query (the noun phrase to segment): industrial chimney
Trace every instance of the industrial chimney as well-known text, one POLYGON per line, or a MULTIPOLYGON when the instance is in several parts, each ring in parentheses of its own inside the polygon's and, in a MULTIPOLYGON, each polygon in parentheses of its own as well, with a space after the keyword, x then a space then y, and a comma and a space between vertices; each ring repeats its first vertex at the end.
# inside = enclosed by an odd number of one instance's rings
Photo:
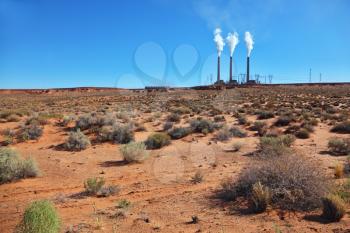
POLYGON ((229 76, 230 74, 229 79, 229 83, 232 83, 233 79, 232 81, 232 59, 233 61, 232 56, 230 56, 230 72, 229 76))
POLYGON ((247 60, 247 73, 246 82, 249 83, 250 79, 249 81, 250 75, 250 58, 248 55, 247 60))
POLYGON ((218 56, 218 62, 217 66, 218 64, 217 73, 218 71, 217 76, 217 83, 220 83, 220 56, 218 56))

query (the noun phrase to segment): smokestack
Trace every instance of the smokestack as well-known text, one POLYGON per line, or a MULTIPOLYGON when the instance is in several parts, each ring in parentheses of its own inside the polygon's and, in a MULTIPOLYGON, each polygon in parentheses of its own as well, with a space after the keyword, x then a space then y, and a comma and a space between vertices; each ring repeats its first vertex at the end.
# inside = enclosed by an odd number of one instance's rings
POLYGON ((217 79, 218 84, 220 81, 220 56, 218 56, 218 66, 217 70, 218 68, 217 79))
POLYGON ((218 59, 218 68, 217 81, 219 84, 220 80, 220 60, 221 54, 223 50, 224 46, 225 45, 224 40, 221 35, 221 31, 222 32, 220 28, 216 28, 214 32, 214 41, 216 44, 218 59))
POLYGON ((232 56, 230 56, 230 72, 229 76, 230 74, 229 79, 230 84, 232 81, 232 56))
POLYGON ((247 81, 245 82, 249 83, 250 71, 250 59, 248 55, 247 60, 247 81))
POLYGON ((253 39, 252 34, 251 36, 250 32, 246 32, 245 35, 245 39, 247 50, 247 84, 250 80, 249 81, 250 77, 250 58, 251 52, 253 49, 254 42, 253 39))

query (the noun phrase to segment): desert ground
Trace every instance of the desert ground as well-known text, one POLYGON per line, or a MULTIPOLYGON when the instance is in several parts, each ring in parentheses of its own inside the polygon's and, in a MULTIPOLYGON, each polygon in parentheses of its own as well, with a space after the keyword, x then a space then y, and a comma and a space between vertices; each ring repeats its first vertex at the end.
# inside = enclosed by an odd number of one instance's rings
POLYGON ((349 139, 349 133, 332 130, 335 126, 349 122, 350 106, 350 85, 333 86, 268 86, 213 90, 198 90, 182 89, 154 92, 123 90, 69 90, 50 92, 4 92, 0 94, 0 125, 2 148, 14 148, 22 158, 33 158, 39 170, 38 176, 13 180, 0 184, 0 233, 12 233, 21 220, 26 207, 35 200, 51 200, 60 215, 61 232, 303 232, 350 232, 350 220, 347 213, 339 222, 326 221, 322 216, 322 206, 305 210, 284 206, 279 202, 269 204, 265 211, 258 213, 251 211, 249 199, 242 196, 229 201, 219 197, 224 182, 235 182, 245 171, 268 160, 258 156, 261 150, 260 141, 262 137, 279 137, 286 134, 295 136, 295 140, 289 148, 314 167, 319 170, 332 187, 330 192, 340 192, 348 213, 349 209, 348 197, 350 192, 346 187, 349 160, 346 155, 335 155, 328 146, 330 138, 349 139), (153 133, 172 136, 171 141, 160 148, 147 148, 148 158, 135 162, 126 161, 120 149, 128 141, 144 142, 153 133), (106 186, 114 187, 117 191, 103 195, 87 195, 83 182, 92 177, 103 177, 106 186), (70 149, 65 146, 70 133, 79 129, 90 141, 86 148, 70 149), (128 126, 133 139, 125 141, 106 136, 115 124, 128 126), (210 125, 208 129, 198 129, 193 121, 204 120, 210 125), (171 130, 180 127, 191 130, 177 136, 171 135, 171 130), (32 131, 25 131, 34 125, 39 132, 36 138, 31 136, 32 131))

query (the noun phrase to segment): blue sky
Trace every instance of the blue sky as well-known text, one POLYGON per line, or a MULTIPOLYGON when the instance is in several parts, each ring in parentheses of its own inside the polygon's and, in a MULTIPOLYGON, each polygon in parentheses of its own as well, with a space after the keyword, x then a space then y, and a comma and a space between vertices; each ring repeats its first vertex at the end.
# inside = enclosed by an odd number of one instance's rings
MULTIPOLYGON (((158 0, 135 0, 123 1, 101 0, 0 0, 0 88, 42 88, 88 86, 125 87, 136 87, 162 84, 178 86, 189 86, 205 84, 216 77, 216 50, 212 32, 217 26, 222 28, 224 38, 228 32, 237 31, 240 36, 240 42, 234 54, 234 74, 245 73, 246 50, 243 37, 246 30, 253 34, 255 43, 251 58, 251 73, 264 75, 274 74, 273 82, 307 82, 309 70, 312 67, 312 81, 318 81, 321 72, 323 81, 350 81, 350 1, 346 0, 158 0)), ((229 51, 226 45, 222 57, 222 78, 228 80, 228 67, 229 51)))

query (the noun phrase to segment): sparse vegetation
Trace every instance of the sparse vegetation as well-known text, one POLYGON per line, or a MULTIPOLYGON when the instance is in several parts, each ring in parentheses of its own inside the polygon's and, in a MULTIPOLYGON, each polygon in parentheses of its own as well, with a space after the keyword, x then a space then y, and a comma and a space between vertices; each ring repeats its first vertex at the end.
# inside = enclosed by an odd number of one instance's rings
POLYGON ((347 121, 343 122, 334 126, 331 130, 331 132, 343 134, 350 134, 350 121, 347 121))
POLYGON ((89 178, 84 182, 84 186, 86 194, 95 196, 100 192, 103 187, 105 183, 105 179, 101 177, 95 177, 93 178, 89 178))
POLYGON ((215 128, 213 122, 209 120, 205 119, 198 119, 190 122, 191 127, 193 132, 197 133, 201 133, 206 134, 213 132, 215 128))
POLYGON ((191 133, 191 128, 185 127, 178 127, 171 129, 168 133, 172 140, 173 139, 180 139, 187 136, 191 133))

